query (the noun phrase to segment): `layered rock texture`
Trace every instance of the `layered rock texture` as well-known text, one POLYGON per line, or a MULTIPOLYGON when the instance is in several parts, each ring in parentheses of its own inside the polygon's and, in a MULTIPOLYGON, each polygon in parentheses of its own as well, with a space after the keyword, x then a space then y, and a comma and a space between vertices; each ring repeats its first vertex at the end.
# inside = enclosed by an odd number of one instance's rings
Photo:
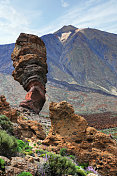
POLYGON ((46 91, 45 87, 47 80, 46 74, 47 74, 46 52, 46 50, 44 42, 37 36, 29 34, 21 33, 16 42, 14 50, 11 56, 11 57, 13 61, 13 65, 15 69, 12 74, 15 80, 19 82, 24 88, 28 92, 26 96, 24 101, 19 104, 22 106, 31 109, 37 113, 39 113, 43 106, 45 102, 45 95, 46 91))
POLYGON ((89 165, 91 165, 98 170, 99 173, 105 176, 115 176, 117 172, 117 148, 116 141, 111 138, 111 136, 105 134, 98 131, 94 128, 93 127, 89 127, 86 120, 82 117, 75 114, 74 111, 73 107, 65 101, 58 103, 51 103, 50 106, 50 110, 51 128, 48 135, 44 141, 43 142, 44 145, 48 146, 47 148, 51 150, 51 149, 56 151, 63 147, 68 149, 68 152, 75 154, 79 162, 89 162, 89 165))

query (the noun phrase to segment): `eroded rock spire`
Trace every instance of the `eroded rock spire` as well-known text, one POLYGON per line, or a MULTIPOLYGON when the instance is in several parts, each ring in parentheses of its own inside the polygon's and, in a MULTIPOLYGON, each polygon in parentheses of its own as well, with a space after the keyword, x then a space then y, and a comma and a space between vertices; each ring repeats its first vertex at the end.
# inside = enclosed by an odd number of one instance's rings
POLYGON ((31 109, 37 113, 39 113, 43 106, 45 102, 45 95, 46 91, 45 87, 47 80, 47 75, 46 77, 47 71, 46 54, 46 50, 44 42, 37 36, 29 34, 21 33, 16 41, 15 47, 11 57, 13 61, 13 65, 15 69, 12 74, 12 75, 16 81, 18 81, 28 93, 27 94, 24 101, 21 102, 20 105, 21 106, 31 109))

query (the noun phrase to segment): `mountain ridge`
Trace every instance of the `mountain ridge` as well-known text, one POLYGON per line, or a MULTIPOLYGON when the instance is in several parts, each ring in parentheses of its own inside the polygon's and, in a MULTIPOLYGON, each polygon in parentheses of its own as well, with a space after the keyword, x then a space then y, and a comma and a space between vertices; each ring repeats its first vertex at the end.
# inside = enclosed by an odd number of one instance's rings
MULTIPOLYGON (((47 52, 48 72, 48 80, 55 82, 59 81, 61 84, 65 83, 69 83, 65 85, 67 87, 75 85, 83 87, 87 87, 87 90, 92 89, 96 91, 100 90, 101 92, 116 96, 117 94, 117 34, 114 34, 90 28, 79 29, 71 25, 67 25, 69 26, 64 26, 60 29, 52 34, 48 34, 41 37, 44 42, 46 46, 47 52)), ((0 66, 0 72, 10 74, 13 70, 12 63, 10 58, 10 54, 15 44, 10 44, 8 45, 0 46, 0 54, 1 52, 0 61, 1 59, 0 66), (6 61, 7 58, 7 63, 6 61)))
MULTIPOLYGON (((50 39, 46 40, 45 38, 48 38, 48 35, 42 37, 42 38, 45 42, 47 50, 48 58, 53 57, 49 52, 50 52, 52 47, 54 47, 55 47, 54 51, 57 50, 58 46, 62 47, 61 54, 57 55, 59 68, 58 67, 56 68, 56 64, 52 63, 51 64, 50 69, 52 73, 52 67, 55 67, 58 72, 58 76, 53 70, 54 75, 48 76, 49 77, 53 78, 54 76, 54 79, 63 81, 67 80, 67 82, 74 82, 83 86, 84 85, 88 87, 92 87, 96 89, 100 89, 107 92, 108 93, 116 95, 117 79, 116 69, 117 65, 117 51, 116 53, 117 36, 115 33, 113 37, 113 34, 102 31, 100 31, 96 29, 87 28, 85 29, 75 29, 76 32, 71 34, 70 35, 64 43, 60 41, 59 37, 60 37, 60 32, 62 35, 61 28, 59 31, 59 36, 55 35, 55 33, 50 35, 52 35, 53 39, 57 40, 57 36, 58 38, 58 45, 56 48, 53 42, 53 46, 49 46, 51 45, 51 43, 50 39), (110 40, 112 44, 112 47, 109 43, 110 40), (60 78, 59 75, 62 75, 63 78, 60 78), (59 69, 61 66, 61 74, 59 69), (68 74, 66 77, 66 73, 68 74), (85 35, 84 33, 85 30, 85 35), (69 74, 69 79, 68 77, 69 74)), ((48 64, 50 64, 49 61, 48 64)))

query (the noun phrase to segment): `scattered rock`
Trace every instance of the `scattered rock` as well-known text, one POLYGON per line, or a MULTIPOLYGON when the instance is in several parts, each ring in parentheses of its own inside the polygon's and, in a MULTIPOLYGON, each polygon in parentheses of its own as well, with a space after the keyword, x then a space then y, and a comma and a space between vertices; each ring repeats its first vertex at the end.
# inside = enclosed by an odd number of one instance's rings
POLYGON ((46 54, 46 50, 44 42, 37 36, 29 34, 21 33, 16 42, 14 50, 11 56, 11 57, 13 61, 13 65, 15 68, 15 69, 12 74, 15 80, 17 80, 24 88, 28 92, 25 98, 26 99, 19 104, 22 106, 33 110, 34 112, 39 113, 43 106, 45 102, 45 95, 46 91, 45 89, 45 85, 47 81, 47 77, 46 75, 48 71, 47 72, 46 54))
POLYGON ((32 162, 32 160, 28 161, 30 160, 27 161, 25 158, 17 157, 12 157, 10 163, 10 164, 5 166, 5 175, 8 176, 13 176, 17 175, 22 172, 25 171, 25 172, 29 172, 34 176, 35 176, 36 172, 37 172, 38 164, 37 162, 32 162))
POLYGON ((92 127, 88 127, 87 121, 82 117, 75 114, 74 115, 74 110, 72 106, 68 103, 65 101, 62 102, 58 103, 51 103, 49 108, 50 110, 51 128, 48 135, 43 142, 44 146, 44 148, 46 144, 48 150, 52 150, 59 151, 61 147, 62 148, 67 148, 68 152, 74 154, 77 158, 80 163, 89 162, 89 165, 94 166, 92 167, 97 168, 97 171, 101 174, 105 176, 109 175, 114 176, 116 176, 117 170, 117 146, 116 142, 107 135, 98 131, 94 128, 92 127))

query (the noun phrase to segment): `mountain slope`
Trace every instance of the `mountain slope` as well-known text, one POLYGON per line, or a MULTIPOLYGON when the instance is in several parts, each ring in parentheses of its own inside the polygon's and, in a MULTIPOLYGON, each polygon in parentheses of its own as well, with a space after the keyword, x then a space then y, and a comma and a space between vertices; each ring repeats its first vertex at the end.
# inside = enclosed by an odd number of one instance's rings
POLYGON ((15 44, 8 44, 4 45, 0 45, 0 73, 4 73, 11 74, 13 69, 11 58, 11 54, 14 48, 15 44))
MULTIPOLYGON (((54 86, 61 87, 67 90, 79 91, 90 92, 96 92, 104 94, 104 93, 112 95, 117 95, 117 35, 94 29, 87 28, 83 29, 78 29, 71 25, 65 26, 52 34, 45 35, 41 37, 45 43, 47 51, 48 73, 48 79, 54 86)), ((13 69, 12 64, 10 57, 12 51, 14 47, 14 43, 9 45, 0 45, 0 72, 3 73, 11 74, 13 69)))
POLYGON ((112 94, 117 95, 117 35, 101 31, 94 29, 86 28, 88 29, 77 29, 71 26, 64 26, 63 28, 53 34, 51 34, 52 38, 48 38, 48 35, 42 37, 46 45, 48 58, 49 70, 51 70, 51 72, 49 72, 48 78, 52 78, 55 80, 63 81, 72 84, 83 86, 90 88, 93 88, 97 90, 101 90, 108 93, 112 94), (55 56, 51 50, 54 46, 54 50, 57 57, 55 59, 55 56), (50 58, 55 61, 57 59, 56 64, 57 62, 57 66, 54 61, 53 63, 52 61, 50 65, 50 61, 49 57, 50 58), (59 43, 56 46, 52 40, 57 40, 56 44, 59 43), (57 52, 60 51, 62 52, 57 52))

